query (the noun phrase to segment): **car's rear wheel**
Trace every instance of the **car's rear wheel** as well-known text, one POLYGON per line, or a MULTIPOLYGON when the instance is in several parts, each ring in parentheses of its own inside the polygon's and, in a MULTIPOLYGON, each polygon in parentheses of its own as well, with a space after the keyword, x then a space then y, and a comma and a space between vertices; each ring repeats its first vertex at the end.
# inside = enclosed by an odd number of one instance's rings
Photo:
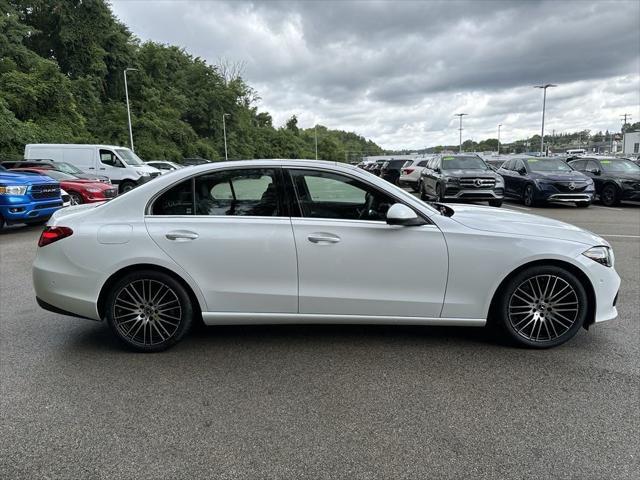
POLYGON ((559 345, 571 339, 585 322, 588 307, 586 290, 578 278, 570 272, 558 266, 536 266, 522 271, 510 280, 502 292, 498 312, 502 327, 512 340, 521 345, 534 348, 547 348, 559 345))
POLYGON ((602 202, 606 206, 614 206, 619 205, 620 201, 617 187, 612 184, 608 184, 603 187, 600 197, 602 202))
POLYGON ((154 271, 142 271, 129 274, 120 279, 111 288, 106 299, 106 316, 109 326, 118 339, 128 347, 141 352, 155 352, 165 350, 181 340, 191 327, 193 314, 193 310, 188 293, 181 283, 165 273, 154 271))

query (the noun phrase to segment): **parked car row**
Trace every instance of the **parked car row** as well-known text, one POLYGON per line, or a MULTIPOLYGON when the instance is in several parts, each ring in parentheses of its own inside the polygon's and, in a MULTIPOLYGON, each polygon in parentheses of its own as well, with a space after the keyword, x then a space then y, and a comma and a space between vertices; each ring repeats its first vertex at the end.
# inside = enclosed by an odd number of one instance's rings
POLYGON ((572 203, 579 207, 585 208, 598 198, 606 206, 614 206, 623 201, 640 201, 640 166, 628 159, 619 157, 535 157, 529 156, 505 157, 499 160, 494 158, 488 161, 475 154, 439 154, 407 161, 401 166, 399 177, 395 172, 397 167, 393 160, 380 160, 358 166, 391 182, 420 193, 421 199, 440 202, 451 201, 488 201, 491 206, 501 207, 504 197, 522 201, 527 207, 547 203, 572 203))

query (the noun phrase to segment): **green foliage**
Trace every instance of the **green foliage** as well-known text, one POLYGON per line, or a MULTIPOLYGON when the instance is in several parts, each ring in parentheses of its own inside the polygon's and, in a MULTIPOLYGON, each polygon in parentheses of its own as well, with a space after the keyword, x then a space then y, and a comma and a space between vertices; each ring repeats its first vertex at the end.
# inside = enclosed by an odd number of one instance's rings
MULTIPOLYGON (((179 159, 196 156, 218 160, 224 158, 222 114, 230 114, 226 119, 229 158, 315 158, 315 129, 300 129, 295 115, 281 128, 274 128, 271 114, 257 110, 254 104, 259 96, 229 65, 213 66, 177 47, 150 42, 141 44, 113 15, 105 0, 0 0, 0 156, 19 156, 24 150, 24 143, 47 142, 74 143, 87 142, 129 145, 123 71, 127 67, 139 69, 127 73, 135 150, 143 159, 179 159)), ((330 130, 318 125, 318 158, 345 162, 353 152, 377 155, 383 151, 376 144, 353 133, 330 130)))

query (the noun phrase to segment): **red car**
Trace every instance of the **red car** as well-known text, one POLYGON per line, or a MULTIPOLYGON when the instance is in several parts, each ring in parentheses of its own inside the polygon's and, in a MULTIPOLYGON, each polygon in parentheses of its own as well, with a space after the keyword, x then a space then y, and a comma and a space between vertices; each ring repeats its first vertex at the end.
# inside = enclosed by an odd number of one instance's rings
POLYGON ((37 168, 31 167, 29 168, 19 168, 11 169, 11 171, 15 171, 35 173, 48 176, 60 183, 61 188, 67 192, 71 198, 71 205, 86 203, 102 202, 108 200, 117 196, 117 188, 113 185, 94 180, 82 179, 66 173, 46 168, 37 168))

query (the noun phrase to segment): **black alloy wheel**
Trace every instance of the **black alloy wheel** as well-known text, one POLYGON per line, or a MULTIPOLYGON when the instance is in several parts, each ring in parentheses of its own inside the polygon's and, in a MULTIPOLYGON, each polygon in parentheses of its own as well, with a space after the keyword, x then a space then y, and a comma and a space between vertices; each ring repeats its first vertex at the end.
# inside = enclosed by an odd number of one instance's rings
POLYGON ((587 316, 587 295, 584 287, 578 278, 570 272, 558 266, 536 266, 524 270, 511 279, 501 293, 498 313, 503 327, 512 340, 521 345, 534 348, 547 348, 559 345, 573 337, 584 323, 587 316))
POLYGON ((600 198, 603 204, 610 207, 618 205, 620 202, 619 197, 618 190, 616 186, 612 184, 608 184, 604 186, 600 195, 600 198))
POLYGON ((534 192, 532 184, 528 184, 525 188, 523 195, 523 201, 524 205, 530 207, 535 206, 534 192))
POLYGON ((142 352, 155 352, 165 350, 181 340, 191 327, 193 310, 189 296, 183 285, 167 274, 155 271, 142 271, 126 275, 114 284, 108 294, 106 305, 106 316, 109 326, 118 339, 130 349, 142 352))

